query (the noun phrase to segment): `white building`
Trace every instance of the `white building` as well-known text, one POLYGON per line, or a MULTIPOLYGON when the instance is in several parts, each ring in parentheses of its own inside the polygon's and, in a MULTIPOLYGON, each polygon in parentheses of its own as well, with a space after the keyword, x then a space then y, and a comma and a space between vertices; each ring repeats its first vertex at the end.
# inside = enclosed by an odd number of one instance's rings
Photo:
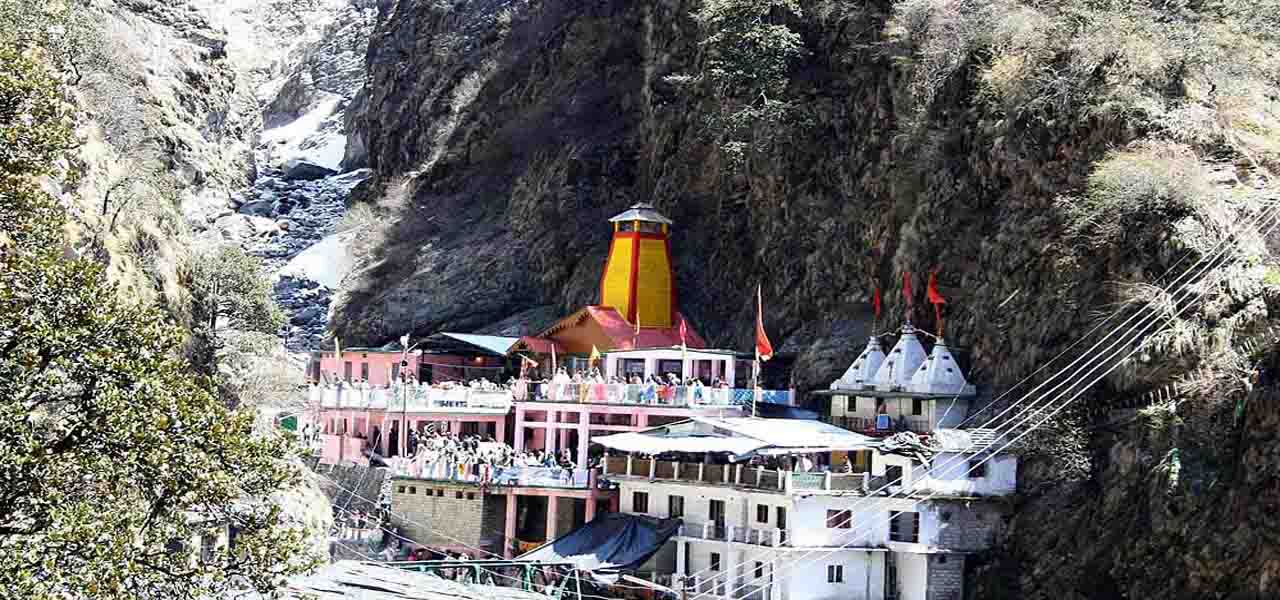
POLYGON ((965 553, 987 549, 1001 523, 1001 504, 991 498, 1011 492, 1016 465, 1010 458, 992 462, 974 479, 966 474, 972 438, 959 434, 950 437, 952 447, 935 456, 930 470, 905 457, 880 453, 881 441, 816 421, 696 417, 691 420, 654 429, 599 438, 594 441, 628 455, 608 457, 603 476, 619 483, 621 512, 681 518, 684 524, 674 540, 673 585, 687 584, 690 598, 733 598, 759 600, 944 600, 961 598, 965 553), (771 457, 787 465, 796 458, 836 452, 865 454, 862 472, 823 472, 745 465, 748 456, 771 457), (896 472, 905 480, 887 491, 881 491, 896 472), (941 492, 918 505, 915 500, 935 492, 941 492))
POLYGON ((967 382, 945 340, 938 339, 927 354, 915 329, 908 323, 903 327, 900 337, 888 353, 884 353, 877 337, 871 337, 865 349, 840 378, 833 382, 829 389, 814 393, 831 397, 830 421, 847 429, 874 434, 882 434, 905 430, 924 434, 937 429, 958 427, 968 413, 970 403, 976 392, 975 387, 967 382))

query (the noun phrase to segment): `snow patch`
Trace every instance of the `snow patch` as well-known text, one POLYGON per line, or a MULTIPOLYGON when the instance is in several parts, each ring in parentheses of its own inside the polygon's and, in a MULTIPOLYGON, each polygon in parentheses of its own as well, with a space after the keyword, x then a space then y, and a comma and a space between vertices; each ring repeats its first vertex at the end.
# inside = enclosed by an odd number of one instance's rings
POLYGON ((353 260, 349 250, 351 242, 355 234, 350 232, 327 236, 294 257, 279 271, 278 276, 287 276, 314 281, 332 290, 337 289, 343 280, 353 267, 353 260))
POLYGON ((340 107, 344 99, 336 95, 329 95, 309 111, 290 123, 265 131, 260 141, 267 150, 272 161, 276 166, 300 159, 338 172, 345 153, 347 139, 343 132, 343 113, 340 107))

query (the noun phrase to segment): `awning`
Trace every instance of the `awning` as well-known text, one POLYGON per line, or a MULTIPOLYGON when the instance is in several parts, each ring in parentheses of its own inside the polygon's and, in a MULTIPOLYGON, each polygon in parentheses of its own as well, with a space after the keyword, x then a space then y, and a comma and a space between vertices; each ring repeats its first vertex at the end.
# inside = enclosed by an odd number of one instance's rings
POLYGON ((638 453, 655 455, 670 452, 692 453, 719 452, 741 455, 750 453, 767 445, 761 441, 747 438, 735 438, 719 436, 691 436, 671 437, 650 435, 640 432, 628 432, 591 438, 591 443, 598 443, 608 448, 630 453, 638 453))

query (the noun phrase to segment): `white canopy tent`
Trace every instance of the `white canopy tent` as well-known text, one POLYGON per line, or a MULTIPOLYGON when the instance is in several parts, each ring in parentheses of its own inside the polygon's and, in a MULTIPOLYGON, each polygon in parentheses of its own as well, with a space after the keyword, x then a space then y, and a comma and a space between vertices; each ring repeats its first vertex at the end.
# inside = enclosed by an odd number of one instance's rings
POLYGON ((716 452, 729 453, 736 460, 755 454, 764 455, 780 455, 876 449, 880 446, 880 440, 839 428, 819 421, 790 419, 767 419, 751 417, 714 418, 710 417, 694 417, 689 420, 644 430, 593 438, 591 442, 624 452, 654 454, 669 452, 693 453, 716 452))

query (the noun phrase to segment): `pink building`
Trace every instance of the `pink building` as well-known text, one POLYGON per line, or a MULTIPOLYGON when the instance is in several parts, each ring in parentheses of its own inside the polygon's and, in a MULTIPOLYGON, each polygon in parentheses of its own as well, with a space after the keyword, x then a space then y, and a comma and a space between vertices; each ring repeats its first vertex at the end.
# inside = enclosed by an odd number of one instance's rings
POLYGON ((319 427, 322 445, 321 462, 325 464, 348 462, 367 465, 366 451, 372 451, 384 457, 403 455, 407 442, 400 432, 412 430, 421 433, 431 429, 486 436, 502 442, 506 436, 507 423, 512 404, 511 391, 498 388, 485 389, 461 385, 448 388, 412 383, 398 383, 387 387, 376 387, 362 384, 316 385, 310 389, 310 405, 314 409, 312 421, 319 427))
POLYGON ((519 338, 443 332, 424 338, 413 344, 409 352, 405 353, 399 343, 393 342, 381 347, 363 347, 341 348, 341 356, 331 349, 314 353, 309 375, 313 383, 363 382, 373 386, 385 386, 398 381, 403 377, 430 383, 465 382, 481 379, 501 381, 508 370, 507 354, 519 338), (398 367, 403 360, 407 363, 403 369, 398 367))
POLYGON ((605 374, 624 378, 672 375, 697 378, 703 375, 724 381, 724 385, 658 386, 648 385, 557 382, 516 388, 514 447, 518 450, 570 451, 579 464, 587 454, 592 436, 640 430, 696 417, 728 417, 751 416, 751 401, 794 406, 794 393, 790 390, 753 390, 732 385, 747 367, 739 353, 722 350, 684 350, 667 347, 609 352, 602 358, 605 374))

